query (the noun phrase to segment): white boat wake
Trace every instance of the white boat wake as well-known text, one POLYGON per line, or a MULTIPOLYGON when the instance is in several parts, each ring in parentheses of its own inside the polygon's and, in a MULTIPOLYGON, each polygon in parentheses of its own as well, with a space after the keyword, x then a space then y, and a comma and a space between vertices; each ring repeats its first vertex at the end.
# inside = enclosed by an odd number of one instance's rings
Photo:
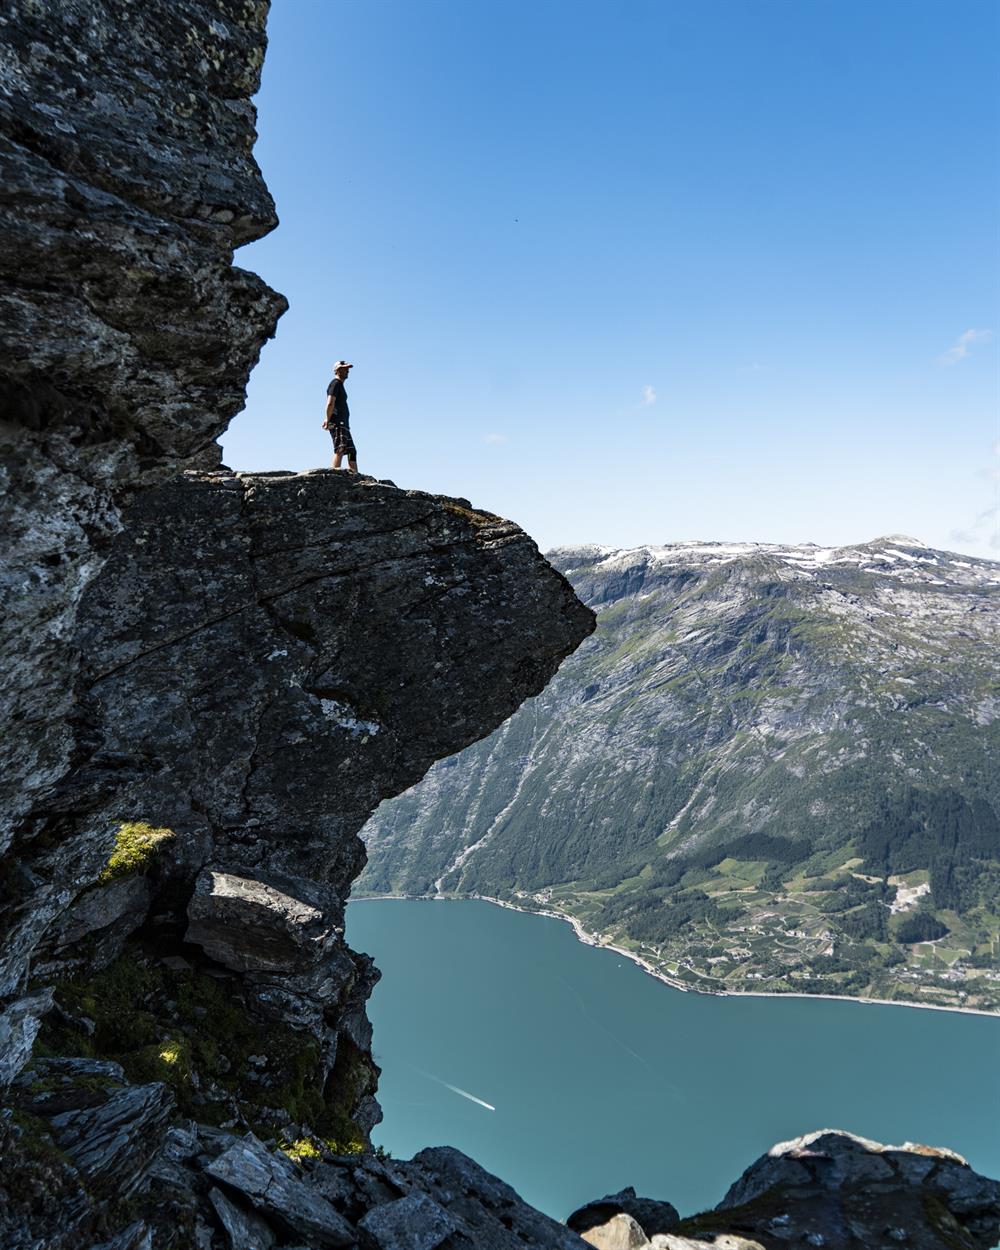
POLYGON ((496 1111, 496 1107, 482 1099, 463 1089, 445 1081, 438 1077, 420 1068, 415 1068, 420 1074, 453 1092, 486 1109, 492 1112, 496 1111))

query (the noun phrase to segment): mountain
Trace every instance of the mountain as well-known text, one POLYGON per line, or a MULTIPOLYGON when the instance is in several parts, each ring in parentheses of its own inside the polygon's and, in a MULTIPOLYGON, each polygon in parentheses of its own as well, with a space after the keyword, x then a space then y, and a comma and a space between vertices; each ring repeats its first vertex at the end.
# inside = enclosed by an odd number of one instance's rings
POLYGON ((1000 564, 927 548, 912 538, 895 535, 843 548, 700 542, 622 550, 593 546, 559 548, 548 556, 598 616, 598 630, 564 665, 550 685, 491 736, 434 767, 420 785, 382 806, 364 831, 370 860, 357 891, 370 894, 481 895, 570 917, 679 984, 705 989, 823 992, 997 1009, 1000 1000, 1000 564))

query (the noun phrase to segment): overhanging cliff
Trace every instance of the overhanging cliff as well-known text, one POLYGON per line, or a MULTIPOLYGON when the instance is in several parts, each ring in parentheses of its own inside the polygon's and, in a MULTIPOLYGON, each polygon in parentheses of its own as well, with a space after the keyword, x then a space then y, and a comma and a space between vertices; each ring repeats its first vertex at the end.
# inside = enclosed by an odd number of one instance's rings
MULTIPOLYGON (((5 1244, 78 1244, 118 1219, 109 1184, 131 1201, 183 1116, 275 1137, 317 1132, 344 1146, 359 1144, 378 1115, 363 1004, 376 974, 342 943, 342 905, 364 857, 357 831, 380 799, 416 781, 433 761, 486 733, 543 683, 590 626, 590 616, 517 527, 457 502, 327 474, 241 478, 218 472, 217 437, 244 403, 246 378, 286 301, 232 262, 233 249, 273 229, 277 216, 251 153, 267 4, 259 1, 71 0, 49 7, 21 0, 0 13, 0 226, 0 407, 2 411, 3 715, 7 730, 2 800, 3 895, 0 904, 0 1086, 16 1082, 0 1127, 11 1188, 1 1202, 5 1244)), ((200 1217, 160 1214, 193 1237, 200 1217)))
MULTIPOLYGON (((255 92, 264 48, 265 0, 15 0, 0 12, 0 387, 4 622, 0 643, 6 735, 0 835, 0 1243, 10 1250, 270 1250, 270 1246, 516 1250, 527 1245, 572 1250, 582 1242, 457 1151, 439 1147, 399 1164, 364 1148, 378 1112, 364 1003, 377 973, 343 943, 342 904, 364 857, 357 832, 379 800, 412 785, 433 761, 483 736, 541 687, 594 621, 519 528, 466 503, 330 473, 237 475, 219 469, 215 438, 243 404, 246 378, 285 301, 232 263, 233 248, 273 228, 275 212, 252 157, 255 92)), ((943 1239, 913 1245, 986 1245, 996 1225, 997 1191, 958 1161, 932 1193, 943 1239)), ((787 1182, 774 1168, 757 1178, 754 1200, 787 1182)), ((778 1244, 753 1225, 754 1241, 723 1233, 732 1248, 778 1244)), ((745 1214, 704 1224, 746 1229, 745 1214)))

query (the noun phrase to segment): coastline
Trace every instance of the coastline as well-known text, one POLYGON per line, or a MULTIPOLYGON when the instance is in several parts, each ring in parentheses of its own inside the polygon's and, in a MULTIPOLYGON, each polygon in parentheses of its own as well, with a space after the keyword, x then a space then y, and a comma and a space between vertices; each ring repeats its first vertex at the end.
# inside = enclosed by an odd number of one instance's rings
POLYGON ((563 921, 571 926, 578 941, 585 945, 613 951, 637 965, 644 972, 675 990, 720 997, 785 999, 792 998, 818 1000, 823 999, 865 1005, 892 1006, 978 1016, 1000 1021, 1000 1011, 989 1011, 978 1008, 960 1007, 895 999, 891 1000, 824 993, 811 993, 790 990, 785 992, 752 990, 744 991, 701 989, 671 977, 658 969, 644 957, 612 943, 585 929, 579 919, 566 913, 544 908, 519 906, 507 900, 479 894, 455 895, 424 895, 416 896, 388 894, 384 895, 367 895, 351 898, 348 902, 386 901, 450 902, 455 901, 480 901, 509 910, 563 921))

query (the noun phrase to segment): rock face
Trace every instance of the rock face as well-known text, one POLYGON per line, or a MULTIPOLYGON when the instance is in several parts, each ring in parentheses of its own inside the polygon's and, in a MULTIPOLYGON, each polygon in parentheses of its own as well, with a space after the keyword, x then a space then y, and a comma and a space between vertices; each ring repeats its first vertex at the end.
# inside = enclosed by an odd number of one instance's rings
POLYGON ((574 916, 588 931, 637 948, 660 970, 690 988, 796 990, 1000 1009, 996 954, 988 937, 997 927, 1000 853, 1000 563, 965 558, 897 536, 837 549, 750 544, 695 543, 621 550, 591 547, 558 549, 549 556, 598 616, 598 629, 543 692, 487 740, 435 766, 418 788, 381 808, 365 832, 370 862, 358 888, 369 894, 482 894, 574 916), (952 932, 948 945, 969 955, 932 970, 918 941, 952 932))
POLYGON ((954 1152, 909 1144, 899 1147, 886 1146, 839 1131, 823 1130, 790 1142, 779 1143, 747 1169, 715 1210, 680 1221, 671 1231, 651 1233, 622 1208, 629 1191, 588 1205, 570 1219, 586 1241, 600 1250, 709 1250, 780 1250, 784 1247, 815 1246, 835 1250, 886 1250, 897 1245, 922 1250, 991 1250, 1000 1234, 1000 1183, 979 1176, 954 1152), (608 1215, 616 1205, 622 1213, 608 1215))
POLYGON ((624 1215, 638 1224, 644 1236, 651 1237, 656 1234, 670 1232, 678 1223, 680 1218, 676 1209, 668 1202, 636 1196, 634 1188, 628 1187, 621 1191, 585 1205, 572 1213, 566 1220, 568 1227, 584 1235, 590 1230, 607 1223, 619 1215, 624 1215))
MULTIPOLYGON (((215 438, 243 403, 246 377, 285 303, 254 276, 232 267, 233 249, 274 227, 274 209, 251 154, 267 4, 256 1, 77 0, 46 7, 22 0, 0 14, 0 151, 3 157, 0 394, 3 418, 4 650, 3 712, 10 744, 3 774, 3 893, 0 917, 0 1075, 18 1091, 3 1123, 5 1162, 18 1182, 0 1211, 4 1245, 80 1245, 100 1227, 139 1245, 147 1234, 119 1218, 106 1190, 111 1174, 122 1178, 117 1199, 145 1193, 168 1123, 188 1115, 289 1139, 315 1132, 345 1148, 362 1146, 378 1114, 364 1003, 377 974, 343 943, 343 903, 365 855, 356 833, 380 800, 415 782, 433 761, 484 735, 540 687, 592 626, 591 616, 518 528, 467 504, 330 474, 241 477, 219 471, 215 438), (71 1067, 54 1073, 28 1060, 40 1029, 43 1052, 71 1067)), ((189 1196, 149 1217, 159 1236, 199 1238, 209 1211, 227 1210, 222 1188, 214 1206, 189 1196)))
POLYGON ((254 275, 232 266, 233 248, 269 232, 278 219, 252 154, 255 114, 250 98, 260 84, 266 4, 259 1, 63 0, 54 5, 12 0, 0 12, 0 468, 0 592, 8 614, 2 639, 0 716, 18 731, 0 783, 0 849, 17 836, 44 836, 36 806, 60 785, 79 745, 72 718, 77 653, 71 642, 76 608, 120 525, 120 504, 136 487, 189 465, 218 461, 214 440, 244 403, 246 378, 286 302, 254 275))
MULTIPOLYGON (((273 208, 252 159, 253 106, 263 47, 263 0, 15 0, 0 13, 0 151, 3 155, 0 368, 4 460, 3 713, 8 732, 0 868, 0 1242, 6 1250, 435 1250, 572 1250, 586 1244, 454 1149, 427 1149, 403 1164, 376 1157, 367 1134, 379 1116, 365 1002, 377 973, 343 942, 343 903, 365 856, 357 833, 379 802, 415 783, 433 762, 483 737, 541 687, 593 626, 593 617, 518 527, 466 503, 332 473, 237 475, 218 468, 214 439, 242 404, 245 378, 284 301, 231 263, 233 248, 274 226, 273 208)), ((937 1225, 979 1239, 992 1227, 994 1190, 949 1156, 929 1168, 893 1157, 893 1186, 931 1185, 937 1225)), ((803 1222, 831 1188, 800 1151, 791 1181, 769 1163, 739 1182, 736 1224, 783 1186, 799 1185, 803 1222)), ((734 1233, 706 1233, 712 1245, 753 1246, 734 1233)), ((678 1233, 653 1233, 653 1244, 694 1245, 678 1233)), ((860 1171, 848 1186, 853 1212, 866 1180, 860 1171)), ((635 1199, 657 1221, 670 1206, 635 1199)))
MULTIPOLYGON (((36 884, 13 917, 6 950, 13 981, 57 989, 41 1038, 51 1051, 114 1059, 132 1082, 153 1078, 172 1091, 182 1113, 291 1140, 312 1132, 343 1149, 361 1147, 379 1114, 364 1004, 376 976, 367 957, 353 954, 343 942, 343 905, 365 855, 358 831, 381 799, 410 785, 433 761, 489 730, 544 684, 565 653, 593 626, 590 615, 518 527, 457 502, 325 470, 303 475, 193 474, 138 494, 101 571, 82 598, 75 627, 79 664, 74 710, 81 753, 59 789, 59 841, 19 864, 36 884)), ((23 1062, 26 1012, 21 1008, 11 1032, 23 1062)))
POLYGON ((794 1245, 824 1246, 831 1250, 861 1250, 868 1247, 908 1246, 915 1250, 944 1250, 948 1247, 991 1250, 1000 1235, 1000 1183, 980 1176, 956 1153, 908 1144, 900 1147, 886 1146, 842 1132, 824 1130, 776 1146, 750 1167, 730 1189, 716 1211, 684 1222, 679 1230, 696 1237, 722 1230, 757 1239, 767 1248, 794 1245))

